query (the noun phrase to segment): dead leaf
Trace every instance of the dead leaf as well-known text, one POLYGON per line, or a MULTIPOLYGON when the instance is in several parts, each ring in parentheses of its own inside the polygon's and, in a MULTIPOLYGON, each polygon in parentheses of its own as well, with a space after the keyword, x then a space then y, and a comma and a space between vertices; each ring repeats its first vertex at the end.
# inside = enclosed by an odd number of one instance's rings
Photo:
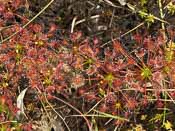
POLYGON ((25 115, 24 110, 24 104, 23 100, 26 92, 28 88, 25 89, 21 92, 17 98, 17 106, 19 109, 19 111, 17 113, 17 119, 19 119, 20 115, 23 115, 21 114, 25 115))

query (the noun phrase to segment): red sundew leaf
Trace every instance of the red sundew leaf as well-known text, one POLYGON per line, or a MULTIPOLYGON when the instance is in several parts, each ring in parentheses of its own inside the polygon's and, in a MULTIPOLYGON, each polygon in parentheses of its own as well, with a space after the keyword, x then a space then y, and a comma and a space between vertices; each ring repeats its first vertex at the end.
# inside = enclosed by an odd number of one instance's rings
POLYGON ((31 88, 34 88, 39 87, 39 82, 33 78, 34 79, 29 79, 29 82, 31 86, 31 88))
POLYGON ((126 106, 127 108, 132 110, 136 108, 138 106, 138 102, 133 98, 129 98, 127 101, 126 106))
POLYGON ((38 50, 38 54, 39 56, 43 56, 49 51, 45 48, 41 48, 38 50))
POLYGON ((86 71, 86 74, 91 75, 95 74, 97 71, 97 67, 94 65, 90 66, 86 71))
POLYGON ((16 31, 20 31, 20 35, 24 37, 24 38, 28 38, 23 36, 25 35, 24 34, 27 30, 23 28, 23 27, 19 25, 18 30, 16 31))
POLYGON ((105 105, 107 104, 102 104, 99 108, 100 113, 101 112, 105 112, 104 113, 108 111, 109 110, 109 106, 105 105))
POLYGON ((169 93, 172 98, 175 98, 175 91, 172 91, 170 92, 169 93))
POLYGON ((0 122, 2 122, 6 120, 6 114, 4 113, 0 113, 0 122))
POLYGON ((31 48, 27 50, 27 57, 36 58, 37 56, 37 52, 36 48, 32 48, 31 46, 31 48))
POLYGON ((138 63, 132 58, 128 58, 127 63, 127 65, 136 65, 138 63))
POLYGON ((106 48, 104 51, 105 57, 110 58, 112 57, 112 59, 114 55, 112 54, 114 54, 113 51, 110 51, 110 48, 106 48))
POLYGON ((166 41, 164 37, 163 36, 162 34, 160 37, 160 34, 157 38, 156 43, 156 45, 160 47, 161 45, 165 45, 166 41))
POLYGON ((56 91, 60 93, 61 92, 66 89, 66 85, 62 84, 63 85, 55 86, 56 87, 56 91))
POLYGON ((175 35, 175 30, 173 26, 169 26, 168 28, 167 26, 167 31, 171 39, 173 39, 175 35))
POLYGON ((65 80, 64 75, 59 72, 61 71, 56 71, 56 73, 55 71, 53 75, 55 80, 62 81, 63 82, 65 80))
POLYGON ((151 37, 147 37, 149 38, 145 38, 143 41, 143 46, 144 48, 149 50, 150 51, 154 52, 155 48, 155 43, 151 37))
POLYGON ((105 101, 107 105, 114 105, 116 101, 116 96, 112 93, 110 93, 106 96, 105 101))
POLYGON ((133 35, 133 39, 139 44, 143 43, 142 42, 142 35, 141 35, 137 33, 138 34, 133 35))
POLYGON ((34 33, 37 33, 42 32, 42 26, 38 24, 32 24, 34 25, 30 25, 30 30, 31 28, 33 32, 34 30, 34 33))
POLYGON ((72 39, 70 40, 74 42, 78 40, 82 37, 82 32, 78 31, 80 32, 76 32, 72 34, 71 34, 70 38, 72 39))
POLYGON ((68 41, 65 39, 63 39, 61 43, 61 44, 65 46, 69 45, 68 41))
POLYGON ((45 76, 51 76, 52 72, 52 68, 54 68, 49 65, 44 65, 40 66, 41 68, 39 70, 39 72, 45 76))
POLYGON ((113 45, 114 49, 117 53, 121 52, 119 53, 125 54, 125 53, 122 46, 121 47, 121 43, 117 40, 115 40, 114 42, 113 40, 113 45))
POLYGON ((118 79, 115 79, 113 82, 114 88, 115 88, 119 89, 120 85, 121 87, 123 83, 122 80, 118 79))
POLYGON ((124 114, 124 118, 129 118, 130 114, 129 110, 128 112, 127 110, 124 114))
MULTIPOLYGON (((13 33, 15 31, 11 30, 14 28, 8 28, 2 32, 3 37, 7 37, 13 33)), ((8 41, 8 45, 11 44, 12 41, 13 43, 14 38, 14 37, 10 39, 10 43, 8 41)))
POLYGON ((31 79, 36 79, 38 75, 38 74, 35 68, 31 67, 26 73, 27 73, 27 77, 29 77, 31 79))
POLYGON ((78 88, 77 94, 80 96, 83 96, 85 94, 86 90, 83 88, 78 88))
MULTIPOLYGON (((21 16, 17 15, 20 17, 21 21, 20 23, 23 25, 25 25, 29 20, 27 16, 21 16)), ((23 27, 23 29, 24 29, 24 28, 23 27)))
POLYGON ((128 63, 124 63, 124 60, 123 59, 119 59, 116 64, 117 69, 116 67, 116 69, 120 70, 126 67, 128 63))
POLYGON ((13 115, 16 116, 17 113, 20 109, 14 105, 11 110, 12 110, 13 115))
POLYGON ((0 74, 0 81, 2 81, 3 80, 4 74, 0 74))
POLYGON ((94 50, 94 55, 96 56, 100 53, 100 49, 98 47, 92 50, 94 50))
POLYGON ((135 72, 132 71, 128 69, 125 73, 124 71, 125 80, 124 78, 125 81, 130 83, 131 82, 134 80, 135 82, 135 74, 136 76, 135 72))
POLYGON ((155 71, 152 75, 152 80, 160 84, 161 85, 163 80, 165 79, 162 73, 158 71, 156 73, 155 71))
POLYGON ((72 77, 74 78, 71 78, 71 86, 77 88, 81 87, 85 85, 85 79, 83 75, 82 74, 78 74, 72 77))
POLYGON ((58 64, 55 71, 57 72, 55 73, 60 73, 62 68, 64 64, 65 63, 62 62, 58 63, 58 64))
MULTIPOLYGON (((115 120, 114 123, 116 126, 120 126, 124 124, 124 121, 120 120, 115 120)), ((127 116, 126 114, 125 116, 127 116)))
POLYGON ((14 14, 13 13, 9 11, 10 12, 5 12, 4 15, 4 19, 10 19, 14 17, 14 14))
POLYGON ((73 58, 72 54, 65 52, 67 53, 59 53, 57 56, 58 59, 62 61, 65 61, 72 62, 72 56, 73 58))
POLYGON ((135 89, 137 91, 142 92, 140 93, 145 93, 146 89, 145 91, 145 87, 144 89, 139 82, 132 82, 131 85, 131 87, 135 89))
POLYGON ((23 124, 21 128, 23 129, 21 130, 28 131, 33 131, 32 124, 28 123, 29 124, 23 124))
POLYGON ((12 98, 11 100, 10 98, 6 100, 6 104, 7 104, 9 108, 12 113, 13 116, 15 116, 18 110, 19 112, 19 109, 15 106, 13 105, 12 98))
MULTIPOLYGON (((5 25, 5 24, 3 20, 1 18, 0 21, 0 29, 6 26, 5 25)), ((0 5, 1 5, 1 4, 0 3, 0 5)))
POLYGON ((141 106, 142 104, 145 108, 147 106, 149 102, 147 97, 149 97, 145 95, 144 97, 140 99, 141 106))
POLYGON ((156 102, 156 107, 159 108, 163 108, 164 107, 164 103, 162 101, 158 100, 156 102))
POLYGON ((99 40, 96 36, 93 40, 94 45, 98 45, 99 44, 99 40))
POLYGON ((59 43, 56 41, 51 41, 49 44, 50 47, 54 49, 57 49, 59 47, 59 43))
POLYGON ((38 34, 38 37, 36 42, 39 41, 39 42, 43 42, 42 48, 44 46, 45 46, 49 45, 48 44, 47 40, 48 42, 48 38, 47 34, 44 34, 40 32, 40 34, 38 34))
POLYGON ((54 33, 57 29, 58 28, 56 24, 52 23, 53 24, 50 24, 49 32, 47 33, 54 33))
POLYGON ((16 52, 15 51, 11 51, 6 54, 9 58, 10 59, 16 57, 16 52))
POLYGON ((3 95, 0 97, 0 103, 3 105, 6 103, 7 97, 3 95))
POLYGON ((9 2, 11 2, 11 0, 0 0, 0 4, 3 4, 4 6, 9 2))
POLYGON ((22 59, 21 62, 25 70, 26 68, 27 70, 30 69, 31 70, 36 63, 36 61, 35 60, 28 57, 26 57, 22 59))
POLYGON ((0 14, 3 13, 4 13, 5 9, 5 7, 3 3, 2 2, 1 0, 0 3, 0 14))
POLYGON ((101 61, 96 60, 96 62, 94 64, 97 69, 101 67, 102 67, 102 63, 99 62, 101 61))
POLYGON ((16 9, 19 7, 22 1, 20 0, 13 0, 11 4, 13 8, 14 7, 16 9))
POLYGON ((2 44, 0 46, 0 51, 3 50, 7 50, 5 49, 9 48, 8 44, 6 43, 2 44))
POLYGON ((6 127, 6 131, 11 131, 11 127, 6 127))
POLYGON ((47 95, 47 99, 50 100, 54 100, 55 98, 52 94, 48 93, 47 95))
POLYGON ((163 67, 164 63, 163 64, 163 60, 164 62, 163 57, 159 56, 154 57, 156 58, 150 58, 147 63, 149 63, 147 64, 153 67, 153 68, 158 69, 162 67, 163 67))
POLYGON ((47 58, 43 57, 44 56, 39 56, 39 57, 36 61, 38 65, 46 64, 47 62, 47 58))
MULTIPOLYGON (((22 29, 22 27, 20 25, 16 24, 14 25, 12 25, 14 26, 8 29, 11 29, 12 32, 15 32, 23 30, 22 29)), ((13 37, 15 38, 19 38, 19 36, 15 36, 17 37, 13 37)), ((16 42, 15 40, 14 42, 16 42)))
POLYGON ((6 63, 6 66, 9 72, 13 72, 15 68, 16 64, 15 62, 9 62, 11 63, 6 63))
POLYGON ((87 93, 89 94, 85 94, 85 99, 89 101, 96 100, 97 98, 95 94, 93 93, 87 93))
POLYGON ((135 53, 138 58, 143 58, 144 57, 146 52, 144 48, 142 48, 136 52, 135 53))
POLYGON ((106 71, 108 72, 112 72, 116 71, 116 67, 113 63, 109 62, 106 62, 104 63, 106 71))
POLYGON ((54 93, 56 89, 55 86, 49 86, 46 88, 46 92, 52 94, 50 93, 54 93))
POLYGON ((84 44, 79 47, 79 51, 83 54, 88 55, 86 56, 94 57, 95 55, 94 51, 92 49, 89 45, 90 44, 86 43, 84 44))
POLYGON ((0 55, 0 60, 2 63, 6 63, 10 58, 6 55, 2 54, 4 55, 0 55))
POLYGON ((84 59, 81 57, 76 57, 74 63, 73 61, 72 66, 76 69, 83 69, 83 63, 84 59))
POLYGON ((170 75, 171 82, 174 84, 175 84, 175 72, 173 70, 170 75))

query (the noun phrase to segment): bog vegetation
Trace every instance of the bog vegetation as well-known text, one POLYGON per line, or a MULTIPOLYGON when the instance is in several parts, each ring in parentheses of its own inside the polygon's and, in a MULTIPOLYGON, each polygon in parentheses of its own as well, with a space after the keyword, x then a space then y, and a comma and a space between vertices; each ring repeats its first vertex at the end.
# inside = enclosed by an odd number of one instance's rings
POLYGON ((175 2, 170 0, 139 0, 135 1, 113 0, 79 0, 75 1, 67 0, 63 1, 55 0, 45 0, 41 2, 40 0, 10 0, 6 1, 0 0, 0 106, 0 130, 3 131, 56 131, 60 130, 71 131, 110 131, 114 130, 135 131, 174 130, 175 120, 174 116, 175 106, 175 39, 175 29, 174 25, 175 15, 175 2))

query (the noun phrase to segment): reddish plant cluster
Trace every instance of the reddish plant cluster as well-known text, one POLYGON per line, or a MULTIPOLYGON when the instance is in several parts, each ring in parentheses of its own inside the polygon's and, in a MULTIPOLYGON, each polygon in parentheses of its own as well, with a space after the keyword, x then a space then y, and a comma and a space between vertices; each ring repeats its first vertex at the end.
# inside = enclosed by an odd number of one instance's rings
MULTIPOLYGON (((173 29, 168 29, 168 33, 170 38, 169 41, 164 34, 160 32, 156 37, 148 36, 143 37, 139 34, 132 35, 136 45, 131 53, 123 48, 123 44, 118 40, 113 40, 111 45, 110 45, 105 48, 101 48, 102 42, 96 37, 92 39, 83 37, 82 32, 76 32, 70 35, 70 37, 66 39, 54 40, 55 32, 58 30, 55 24, 51 24, 49 31, 44 33, 44 26, 37 24, 32 24, 28 27, 24 28, 15 21, 15 6, 10 10, 1 4, 0 7, 0 25, 2 29, 2 37, 10 36, 14 32, 20 31, 17 35, 13 36, 10 40, 5 42, 0 45, 0 92, 2 96, 0 100, 1 105, 7 107, 14 118, 17 111, 16 103, 15 101, 20 91, 27 87, 36 92, 42 92, 47 94, 49 99, 58 92, 67 95, 64 91, 72 88, 76 89, 78 95, 84 97, 86 101, 98 101, 102 99, 102 102, 98 105, 98 109, 103 112, 107 112, 111 114, 122 116, 131 120, 134 110, 143 108, 148 105, 150 99, 156 99, 158 107, 163 107, 162 96, 162 92, 166 91, 167 98, 172 99, 175 97, 175 91, 168 92, 167 89, 174 89, 175 72, 174 67, 174 53, 175 48, 174 43, 171 39, 175 38, 173 29), (19 84, 22 79, 26 78, 28 82, 19 84), (9 21, 11 25, 6 26, 9 21)), ((5 118, 5 113, 3 109, 0 113, 0 122, 5 121, 12 120, 12 118, 5 118)), ((26 21, 26 18, 22 17, 21 18, 22 23, 26 21)), ((123 122, 116 121, 115 124, 123 124, 123 122)))

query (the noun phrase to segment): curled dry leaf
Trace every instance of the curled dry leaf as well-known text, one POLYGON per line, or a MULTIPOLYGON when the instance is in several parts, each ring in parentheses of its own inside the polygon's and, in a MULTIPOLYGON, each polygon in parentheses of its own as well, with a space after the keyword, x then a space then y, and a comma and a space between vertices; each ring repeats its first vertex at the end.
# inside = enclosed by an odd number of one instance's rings
POLYGON ((28 88, 25 88, 19 95, 17 98, 17 108, 19 108, 19 110, 17 112, 17 117, 16 115, 17 119, 20 119, 20 115, 22 114, 26 114, 24 112, 24 104, 23 100, 26 92, 28 88))

